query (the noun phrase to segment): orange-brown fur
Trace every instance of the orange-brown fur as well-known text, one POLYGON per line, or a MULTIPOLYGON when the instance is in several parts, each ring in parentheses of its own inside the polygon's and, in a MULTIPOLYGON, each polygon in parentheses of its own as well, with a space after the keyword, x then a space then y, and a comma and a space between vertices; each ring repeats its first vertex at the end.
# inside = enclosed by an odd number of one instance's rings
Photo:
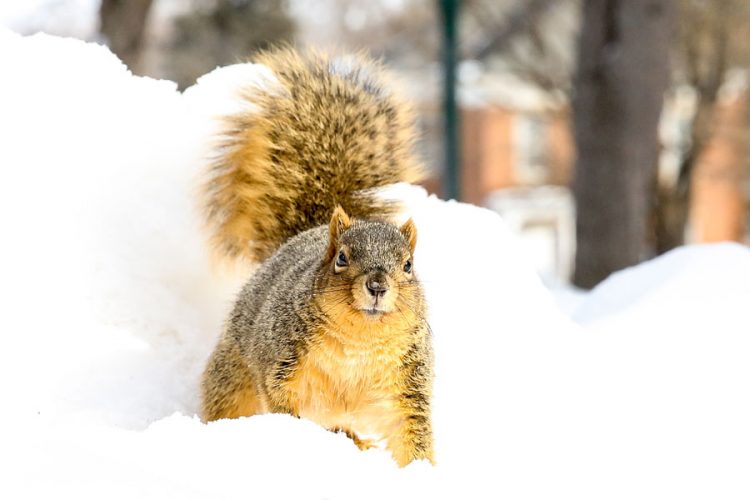
MULTIPOLYGON (((415 458, 409 442, 399 433, 408 415, 400 405, 399 396, 404 389, 403 373, 400 369, 401 359, 409 348, 409 339, 401 334, 406 323, 396 319, 393 324, 366 324, 370 320, 357 318, 348 311, 341 310, 340 315, 349 317, 334 328, 322 327, 315 346, 307 353, 294 376, 284 388, 294 397, 292 407, 295 414, 312 420, 329 429, 343 429, 357 436, 379 436, 385 439, 396 460, 403 465, 415 458)), ((433 460, 431 453, 426 458, 433 460)))

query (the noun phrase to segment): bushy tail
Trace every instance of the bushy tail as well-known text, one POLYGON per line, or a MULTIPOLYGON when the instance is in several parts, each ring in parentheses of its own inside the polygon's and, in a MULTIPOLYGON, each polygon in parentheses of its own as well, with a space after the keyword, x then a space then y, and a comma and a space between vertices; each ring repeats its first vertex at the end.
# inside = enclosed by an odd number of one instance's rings
POLYGON ((243 89, 242 99, 249 101, 255 109, 227 117, 224 141, 205 186, 207 218, 215 245, 220 253, 231 258, 248 258, 254 261, 263 261, 289 238, 305 230, 328 222, 336 205, 340 205, 349 215, 362 218, 386 217, 394 213, 397 207, 379 199, 369 190, 396 182, 416 182, 422 178, 422 170, 413 150, 415 132, 414 117, 409 107, 392 94, 382 66, 360 55, 336 57, 313 53, 302 53, 286 48, 261 54, 253 61, 269 67, 279 82, 269 88, 250 87, 243 89))

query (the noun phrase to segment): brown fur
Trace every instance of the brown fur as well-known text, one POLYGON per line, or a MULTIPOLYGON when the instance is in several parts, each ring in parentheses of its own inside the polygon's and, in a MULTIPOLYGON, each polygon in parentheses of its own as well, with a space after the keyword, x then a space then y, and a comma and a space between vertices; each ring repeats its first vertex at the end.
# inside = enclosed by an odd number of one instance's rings
POLYGON ((235 418, 252 415, 264 412, 264 407, 255 389, 252 377, 245 364, 237 345, 229 342, 219 344, 204 373, 204 381, 211 380, 211 385, 203 384, 203 401, 213 401, 211 405, 204 405, 203 412, 203 418, 208 421, 224 418, 235 418))

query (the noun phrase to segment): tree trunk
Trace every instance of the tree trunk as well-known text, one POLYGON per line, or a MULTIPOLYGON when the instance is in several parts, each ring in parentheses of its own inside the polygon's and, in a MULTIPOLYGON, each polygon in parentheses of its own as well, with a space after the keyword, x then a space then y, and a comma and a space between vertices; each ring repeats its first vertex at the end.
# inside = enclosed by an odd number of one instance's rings
POLYGON ((655 254, 660 255, 685 244, 685 233, 690 207, 690 184, 684 186, 680 185, 672 187, 657 186, 656 203, 654 210, 654 234, 655 254))
POLYGON ((573 110, 575 139, 578 155, 573 183, 573 189, 577 205, 577 250, 574 284, 590 289, 613 272, 638 263, 653 254, 648 233, 659 148, 657 131, 664 95, 669 82, 669 50, 673 28, 674 6, 672 0, 585 0, 581 35, 579 40, 578 66, 574 88, 573 110))
POLYGON ((135 73, 141 72, 139 66, 144 32, 147 18, 153 0, 102 0, 99 11, 100 25, 100 33, 107 39, 107 43, 111 50, 135 73))

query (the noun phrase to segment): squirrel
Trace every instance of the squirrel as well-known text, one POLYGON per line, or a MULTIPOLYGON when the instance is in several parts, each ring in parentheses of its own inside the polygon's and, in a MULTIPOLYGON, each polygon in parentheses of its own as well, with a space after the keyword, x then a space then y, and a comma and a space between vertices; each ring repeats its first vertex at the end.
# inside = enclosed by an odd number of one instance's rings
POLYGON ((201 381, 203 421, 271 413, 285 413, 311 420, 332 431, 345 433, 363 450, 374 444, 367 436, 382 439, 400 467, 420 458, 434 463, 430 408, 433 376, 433 356, 423 288, 415 274, 414 259, 417 231, 412 218, 400 226, 387 221, 398 211, 398 204, 380 199, 372 190, 395 182, 418 182, 424 173, 414 153, 415 121, 412 110, 393 93, 383 66, 361 54, 337 57, 315 52, 301 52, 288 47, 261 53, 254 61, 270 69, 276 80, 269 86, 248 85, 240 94, 254 108, 226 117, 222 143, 204 186, 205 213, 214 246, 223 255, 260 264, 238 295, 218 343, 207 364, 201 381))

